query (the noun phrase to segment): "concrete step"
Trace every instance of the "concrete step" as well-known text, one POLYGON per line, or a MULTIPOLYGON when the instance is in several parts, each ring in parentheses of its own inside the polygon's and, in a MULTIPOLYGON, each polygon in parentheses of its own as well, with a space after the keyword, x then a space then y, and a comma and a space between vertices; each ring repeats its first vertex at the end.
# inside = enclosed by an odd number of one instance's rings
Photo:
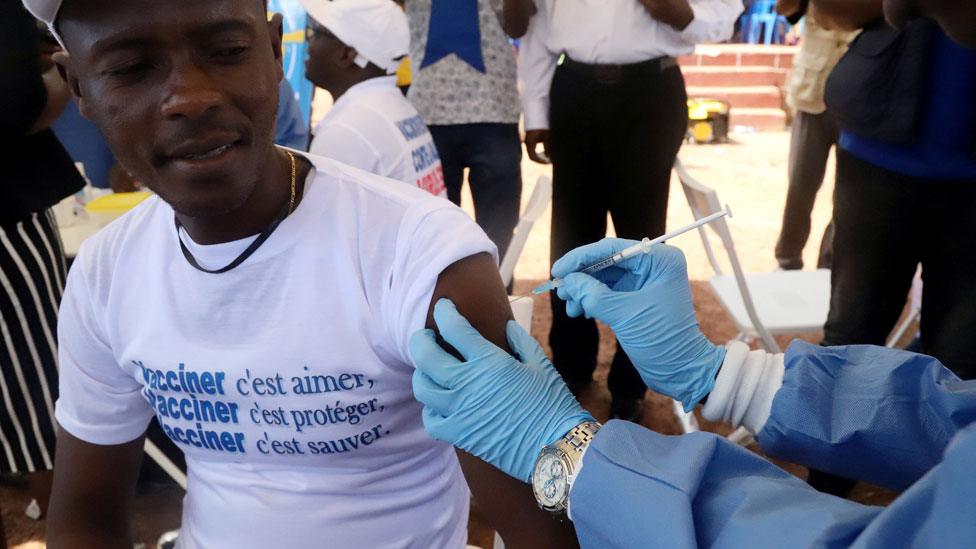
POLYGON ((774 86, 751 86, 707 87, 687 86, 688 97, 703 97, 727 101, 732 107, 749 108, 759 108, 782 109, 785 105, 780 87, 774 86))
POLYGON ((696 66, 763 66, 784 69, 792 68, 792 60, 797 48, 793 46, 778 46, 735 44, 718 44, 716 45, 704 45, 698 46, 693 54, 679 57, 678 61, 682 68, 696 66))
POLYGON ((782 130, 786 128, 787 116, 785 112, 779 108, 732 108, 730 114, 730 124, 732 128, 739 126, 753 127, 759 130, 782 130))
POLYGON ((687 85, 691 87, 712 86, 770 86, 785 87, 789 71, 785 69, 763 66, 690 66, 681 68, 687 85))

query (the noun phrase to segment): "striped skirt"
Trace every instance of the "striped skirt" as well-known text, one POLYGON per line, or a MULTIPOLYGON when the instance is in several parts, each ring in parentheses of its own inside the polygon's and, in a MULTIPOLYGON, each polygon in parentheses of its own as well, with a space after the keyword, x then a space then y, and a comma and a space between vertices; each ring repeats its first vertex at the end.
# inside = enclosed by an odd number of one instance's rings
POLYGON ((53 469, 55 437, 54 403, 57 397, 57 313, 65 281, 65 262, 53 215, 50 209, 14 226, 0 227, 0 472, 31 472, 53 469))

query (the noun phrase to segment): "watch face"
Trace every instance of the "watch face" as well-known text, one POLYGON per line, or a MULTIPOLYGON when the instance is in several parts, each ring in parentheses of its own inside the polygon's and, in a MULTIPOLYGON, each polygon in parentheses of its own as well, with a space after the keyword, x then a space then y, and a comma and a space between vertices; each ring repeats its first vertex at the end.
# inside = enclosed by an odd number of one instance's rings
POLYGON ((541 456, 538 461, 532 477, 533 489, 538 501, 545 507, 555 507, 563 501, 568 485, 568 472, 564 463, 560 456, 554 453, 548 453, 541 456))

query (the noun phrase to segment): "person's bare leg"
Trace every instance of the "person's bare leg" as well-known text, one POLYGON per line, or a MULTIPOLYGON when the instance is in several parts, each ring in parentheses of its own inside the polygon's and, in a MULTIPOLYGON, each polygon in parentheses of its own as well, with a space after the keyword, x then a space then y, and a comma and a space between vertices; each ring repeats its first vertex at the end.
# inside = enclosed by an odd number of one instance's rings
MULTIPOLYGON (((39 471, 28 475, 29 490, 30 496, 37 500, 41 510, 42 516, 46 516, 51 493, 53 478, 53 470, 39 471)), ((1 545, 0 549, 3 549, 1 545)))

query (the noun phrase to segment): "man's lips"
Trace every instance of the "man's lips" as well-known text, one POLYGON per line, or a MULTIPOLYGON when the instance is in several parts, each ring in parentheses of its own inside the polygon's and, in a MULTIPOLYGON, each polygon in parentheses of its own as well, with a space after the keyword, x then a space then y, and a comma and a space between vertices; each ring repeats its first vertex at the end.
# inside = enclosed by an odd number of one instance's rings
POLYGON ((177 158, 189 160, 204 160, 216 157, 229 149, 234 144, 225 144, 201 154, 187 154, 177 158))
POLYGON ((234 136, 217 136, 208 138, 190 141, 185 142, 167 152, 164 156, 167 161, 198 161, 216 158, 242 143, 242 140, 234 136))

